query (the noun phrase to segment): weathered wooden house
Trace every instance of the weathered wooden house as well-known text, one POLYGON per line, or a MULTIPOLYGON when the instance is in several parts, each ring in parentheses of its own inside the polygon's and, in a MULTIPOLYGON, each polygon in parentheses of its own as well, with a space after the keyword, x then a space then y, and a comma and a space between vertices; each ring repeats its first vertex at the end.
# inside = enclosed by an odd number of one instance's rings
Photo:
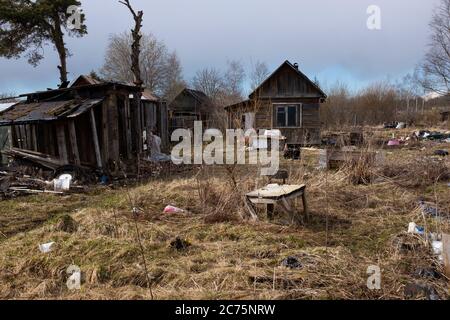
POLYGON ((53 170, 59 167, 69 165, 100 170, 104 173, 113 175, 122 171, 131 172, 135 171, 138 158, 144 157, 147 151, 145 147, 146 135, 155 130, 167 143, 167 108, 164 102, 135 86, 109 82, 101 82, 86 76, 81 76, 68 88, 38 92, 22 95, 26 100, 0 113, 0 126, 11 126, 11 148, 7 155, 20 158, 53 170), (143 99, 138 106, 137 97, 140 92, 143 99))
POLYGON ((206 94, 200 91, 185 88, 169 105, 170 133, 179 128, 190 129, 194 129, 194 121, 202 121, 204 128, 209 128, 212 121, 213 114, 215 109, 211 100, 206 94))
POLYGON ((286 144, 294 146, 321 144, 321 137, 320 104, 326 100, 327 96, 318 86, 299 70, 298 65, 286 61, 257 88, 250 95, 248 100, 226 107, 228 115, 228 127, 235 129, 240 128, 245 129, 268 130, 278 129, 286 139, 286 144))

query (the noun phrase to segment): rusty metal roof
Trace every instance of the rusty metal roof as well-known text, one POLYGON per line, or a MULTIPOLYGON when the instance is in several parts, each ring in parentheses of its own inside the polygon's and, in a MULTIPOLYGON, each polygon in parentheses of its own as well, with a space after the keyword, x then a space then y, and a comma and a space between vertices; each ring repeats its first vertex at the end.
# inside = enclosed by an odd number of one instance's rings
POLYGON ((0 126, 34 123, 39 122, 44 122, 77 117, 103 101, 103 99, 87 99, 85 100, 76 100, 54 101, 31 103, 24 103, 26 102, 19 103, 0 113, 0 126))

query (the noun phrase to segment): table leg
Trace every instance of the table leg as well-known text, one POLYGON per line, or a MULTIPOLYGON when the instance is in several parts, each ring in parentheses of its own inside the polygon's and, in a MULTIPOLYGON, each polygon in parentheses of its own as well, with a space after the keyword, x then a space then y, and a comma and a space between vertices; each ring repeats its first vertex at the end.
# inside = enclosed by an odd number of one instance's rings
POLYGON ((307 202, 306 196, 306 192, 303 192, 302 197, 303 205, 304 209, 304 213, 307 221, 309 221, 309 214, 307 202))
POLYGON ((245 203, 248 210, 253 221, 257 221, 258 220, 258 216, 257 215, 256 210, 253 204, 249 199, 247 196, 245 199, 245 203))
POLYGON ((273 220, 274 216, 274 212, 275 206, 274 204, 267 204, 267 216, 269 220, 273 220))

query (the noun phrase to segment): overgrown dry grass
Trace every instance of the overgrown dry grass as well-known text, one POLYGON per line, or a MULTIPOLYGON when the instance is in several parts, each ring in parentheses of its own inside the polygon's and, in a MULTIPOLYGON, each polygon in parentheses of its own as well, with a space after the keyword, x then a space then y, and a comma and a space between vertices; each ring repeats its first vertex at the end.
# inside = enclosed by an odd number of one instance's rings
POLYGON ((423 216, 417 203, 422 199, 436 204, 443 210, 450 212, 450 190, 440 169, 449 167, 449 159, 439 161, 439 169, 433 169, 429 163, 413 165, 417 159, 429 156, 432 148, 388 151, 383 164, 369 168, 374 179, 364 184, 351 184, 352 168, 326 172, 318 170, 314 155, 304 154, 302 161, 285 161, 282 166, 290 172, 289 184, 306 183, 312 220, 297 225, 280 211, 274 222, 265 221, 263 208, 260 221, 253 223, 242 219, 246 214, 242 199, 245 193, 268 182, 264 179, 255 178, 257 170, 244 167, 206 167, 182 176, 149 181, 140 186, 116 189, 102 188, 85 195, 31 197, 0 202, 0 299, 150 299, 143 262, 137 240, 131 201, 140 210, 137 219, 155 299, 405 299, 404 288, 407 284, 418 282, 432 285, 443 299, 448 299, 448 282, 446 278, 432 279, 417 276, 417 269, 438 266, 428 244, 420 238, 406 234, 408 223, 414 221, 431 232, 450 232, 450 224, 423 216), (78 265, 84 274, 81 291, 68 291, 66 269, 71 265, 78 265), (378 264, 382 271, 382 289, 373 291, 367 288, 367 267, 378 264), (281 261, 290 256, 296 256, 304 267, 297 271, 281 267, 281 261), (169 244, 178 236, 192 244, 188 249, 178 251, 169 244), (48 254, 39 253, 38 244, 56 241, 56 249, 48 254), (61 231, 61 219, 67 219, 67 213, 76 221, 76 227, 61 231), (163 208, 169 204, 185 209, 183 214, 162 214, 163 208))

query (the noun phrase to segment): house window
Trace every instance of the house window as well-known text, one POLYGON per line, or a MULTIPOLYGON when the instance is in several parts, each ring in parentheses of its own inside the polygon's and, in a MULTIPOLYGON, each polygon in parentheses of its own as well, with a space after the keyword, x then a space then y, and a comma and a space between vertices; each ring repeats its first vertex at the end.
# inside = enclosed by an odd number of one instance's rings
POLYGON ((300 125, 300 119, 299 114, 300 106, 298 105, 280 105, 275 107, 276 113, 276 123, 277 127, 281 128, 284 127, 299 127, 300 125))

